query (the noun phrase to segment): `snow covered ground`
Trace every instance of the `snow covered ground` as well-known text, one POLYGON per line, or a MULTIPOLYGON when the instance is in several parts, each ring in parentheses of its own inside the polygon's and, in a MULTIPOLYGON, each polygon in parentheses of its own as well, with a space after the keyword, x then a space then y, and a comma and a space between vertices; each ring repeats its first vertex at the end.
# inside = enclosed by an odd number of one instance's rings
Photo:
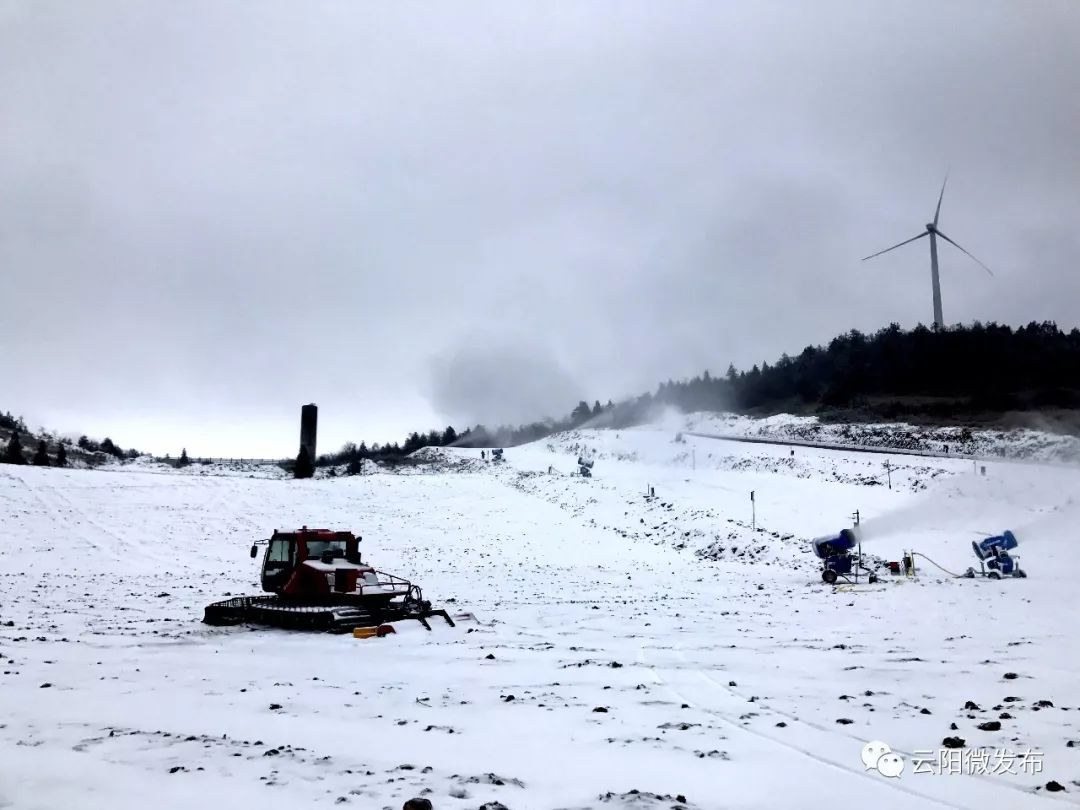
POLYGON ((297 482, 256 471, 143 469, 138 464, 105 471, 0 467, 0 808, 322 807, 398 808, 412 796, 427 796, 437 810, 501 803, 511 810, 601 808, 1023 808, 1080 804, 1080 651, 1073 647, 1080 469, 991 462, 982 476, 971 460, 891 457, 891 490, 880 455, 687 438, 676 443, 670 424, 624 431, 578 431, 506 451, 504 463, 484 462, 477 450, 421 450, 429 463, 395 472, 297 482), (418 581, 436 604, 474 612, 485 623, 426 631, 417 624, 383 640, 203 626, 202 607, 227 595, 257 592, 257 565, 247 556, 251 540, 303 525, 356 530, 370 562, 418 581), (1009 528, 1017 533, 1026 580, 954 579, 926 563, 916 579, 834 588, 822 584, 806 540, 847 526, 858 509, 868 552, 890 560, 912 547, 953 572, 972 566, 971 540, 1009 528), (881 739, 906 760, 903 774, 891 780, 860 762, 863 745, 881 739), (936 767, 946 737, 965 740, 964 774, 914 773, 916 757, 936 767), (591 480, 574 474, 580 454, 596 459, 591 480), (750 490, 755 491, 756 531, 751 528, 750 490), (1034 750, 1026 765, 1007 757, 1034 750))
POLYGON ((761 419, 735 414, 698 413, 685 416, 672 413, 664 421, 670 429, 774 441, 836 446, 902 450, 906 453, 920 454, 1018 459, 1080 463, 1080 437, 1027 428, 1005 430, 986 428, 946 427, 930 427, 905 423, 832 423, 820 421, 817 417, 783 414, 761 419))

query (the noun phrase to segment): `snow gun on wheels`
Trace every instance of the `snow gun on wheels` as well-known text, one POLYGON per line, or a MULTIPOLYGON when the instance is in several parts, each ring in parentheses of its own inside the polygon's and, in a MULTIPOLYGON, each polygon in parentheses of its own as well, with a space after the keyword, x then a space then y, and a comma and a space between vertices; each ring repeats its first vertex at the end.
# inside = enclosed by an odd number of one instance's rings
POLYGON ((237 597, 214 603, 205 608, 203 622, 211 625, 260 624, 289 629, 349 632, 362 628, 377 628, 379 636, 394 631, 391 622, 414 619, 430 630, 429 618, 441 617, 452 627, 455 623, 445 610, 432 609, 430 602, 424 600, 421 589, 405 579, 379 571, 363 562, 359 550, 360 538, 352 533, 304 528, 295 532, 275 532, 269 540, 256 542, 251 549, 251 558, 257 557, 259 544, 266 543, 261 574, 262 590, 273 595, 237 597))
POLYGON ((1006 530, 1000 535, 987 537, 981 541, 972 541, 973 550, 980 563, 980 571, 969 568, 965 576, 972 577, 978 575, 993 579, 1000 579, 1005 576, 1020 578, 1026 578, 1027 574, 1021 569, 1016 561, 1019 557, 1008 554, 1010 550, 1017 548, 1018 542, 1012 531, 1006 530))
POLYGON ((822 562, 822 580, 831 585, 841 578, 850 583, 852 576, 857 580, 859 571, 866 572, 868 582, 873 583, 877 581, 877 576, 873 571, 863 566, 858 536, 855 529, 845 529, 836 534, 813 539, 813 549, 815 554, 822 562))

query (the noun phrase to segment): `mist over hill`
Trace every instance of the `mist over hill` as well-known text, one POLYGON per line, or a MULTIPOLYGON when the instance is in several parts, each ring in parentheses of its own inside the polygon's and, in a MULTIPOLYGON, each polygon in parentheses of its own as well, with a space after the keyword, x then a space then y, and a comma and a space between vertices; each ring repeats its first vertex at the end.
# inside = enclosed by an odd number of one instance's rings
MULTIPOLYGON (((992 323, 953 326, 938 330, 921 326, 905 331, 895 323, 870 335, 852 330, 837 336, 825 346, 807 346, 801 353, 740 371, 730 364, 721 376, 707 370, 691 379, 664 381, 653 391, 619 401, 581 400, 566 417, 513 426, 475 425, 464 429, 410 433, 402 445, 391 444, 388 451, 408 453, 425 446, 448 445, 466 447, 511 446, 535 440, 559 431, 582 427, 623 428, 650 421, 670 407, 685 412, 724 411, 763 417, 782 413, 813 414, 825 420, 869 421, 886 419, 961 425, 1038 426, 1060 432, 1080 433, 1080 328, 1065 332, 1052 322, 1034 323, 1018 328, 992 323)), ((336 456, 326 456, 323 463, 342 460, 336 456)))
MULTIPOLYGON (((349 442, 337 452, 320 456, 317 465, 349 464, 363 458, 395 459, 427 446, 489 447, 513 446, 575 428, 624 428, 652 421, 664 410, 729 412, 762 417, 785 413, 817 416, 824 421, 905 421, 945 425, 1027 426, 1080 435, 1080 328, 1065 332, 1052 322, 1034 323, 1018 328, 992 323, 954 326, 939 330, 921 326, 905 331, 895 323, 870 335, 851 329, 822 346, 808 346, 799 353, 739 371, 729 364, 723 375, 706 371, 690 379, 667 380, 652 391, 618 401, 581 400, 565 416, 516 425, 447 426, 408 434, 401 443, 349 442)), ((138 450, 123 451, 109 439, 99 442, 84 436, 76 442, 64 440, 69 450, 90 463, 138 455, 138 450)), ((53 458, 61 438, 30 433, 22 419, 7 414, 0 417, 0 441, 10 443, 13 430, 19 432, 28 462, 35 446, 44 439, 53 458)), ((492 399, 483 379, 468 382, 484 403, 492 399)), ((170 455, 179 458, 182 448, 171 448, 170 455)), ((493 368, 489 375, 497 379, 499 368, 493 368)))

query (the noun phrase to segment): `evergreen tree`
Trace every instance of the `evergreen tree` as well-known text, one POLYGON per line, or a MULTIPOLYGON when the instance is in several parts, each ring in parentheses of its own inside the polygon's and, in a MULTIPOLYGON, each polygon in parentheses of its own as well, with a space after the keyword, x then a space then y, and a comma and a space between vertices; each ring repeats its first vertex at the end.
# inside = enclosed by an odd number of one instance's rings
POLYGON ((596 400, 593 407, 592 412, 592 416, 599 416, 602 412, 602 407, 599 401, 600 400, 596 400))
POLYGON ((448 426, 442 436, 442 446, 452 446, 458 439, 458 435, 452 426, 448 426))
POLYGON ((294 469, 294 478, 298 479, 314 477, 314 466, 306 447, 301 447, 300 451, 297 457, 294 469))
POLYGON ((402 452, 407 455, 421 448, 424 444, 423 440, 417 432, 412 432, 407 438, 402 448, 402 452))
POLYGON ((123 458, 125 452, 118 446, 107 436, 100 444, 100 450, 117 458, 123 458))
POLYGON ((58 447, 56 461, 56 467, 67 467, 67 454, 65 445, 62 441, 58 447))
POLYGON ((578 425, 588 420, 591 415, 591 410, 586 401, 580 401, 571 414, 571 420, 573 424, 578 425))
POLYGON ((47 450, 47 445, 45 440, 41 439, 38 444, 37 449, 32 462, 34 466, 50 466, 50 462, 47 450))
POLYGON ((186 448, 183 448, 180 458, 178 459, 177 466, 180 467, 186 466, 190 464, 190 460, 186 452, 186 448))
POLYGON ((27 464, 26 460, 23 454, 23 450, 18 431, 16 430, 12 434, 2 457, 0 457, 0 462, 12 464, 27 464))
POLYGON ((347 464, 346 473, 349 475, 356 475, 362 473, 362 461, 358 458, 354 458, 347 464))

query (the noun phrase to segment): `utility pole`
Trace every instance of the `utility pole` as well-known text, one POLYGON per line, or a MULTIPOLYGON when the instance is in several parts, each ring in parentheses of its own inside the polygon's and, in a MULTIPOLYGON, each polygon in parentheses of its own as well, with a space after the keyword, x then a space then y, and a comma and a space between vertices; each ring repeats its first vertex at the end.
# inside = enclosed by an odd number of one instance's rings
POLYGON ((752 530, 756 532, 756 513, 755 492, 751 490, 750 497, 752 508, 752 530))
POLYGON ((889 460, 885 460, 885 467, 887 472, 888 484, 888 488, 891 492, 891 469, 889 460))

